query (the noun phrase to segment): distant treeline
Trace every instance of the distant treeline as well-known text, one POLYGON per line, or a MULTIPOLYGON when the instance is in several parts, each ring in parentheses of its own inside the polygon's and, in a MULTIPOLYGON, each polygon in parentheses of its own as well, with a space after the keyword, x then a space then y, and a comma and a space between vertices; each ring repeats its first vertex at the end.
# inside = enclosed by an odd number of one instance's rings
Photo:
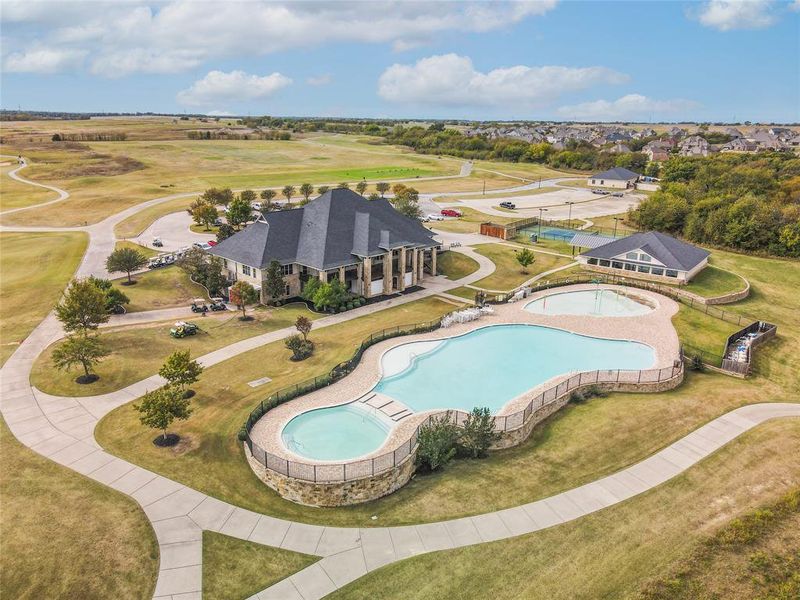
POLYGON ((386 142, 408 146, 418 152, 428 154, 446 154, 465 158, 546 164, 554 168, 565 168, 579 170, 602 170, 616 166, 628 168, 641 173, 645 171, 648 160, 644 154, 637 152, 612 154, 599 149, 586 142, 569 139, 563 150, 557 150, 552 144, 545 142, 530 143, 525 141, 506 138, 490 139, 484 135, 467 136, 458 131, 434 125, 427 128, 418 126, 410 127, 398 126, 385 135, 386 142))
POLYGON ((720 154, 705 158, 672 157, 662 166, 661 189, 643 201, 629 216, 641 229, 651 229, 677 234, 695 242, 751 252, 764 252, 779 256, 800 257, 800 158, 790 153, 765 152, 758 154, 720 154))
POLYGON ((198 140, 291 140, 291 132, 273 130, 248 133, 238 133, 235 131, 220 131, 205 130, 203 131, 188 131, 187 135, 189 139, 198 140))
POLYGON ((102 141, 125 141, 127 138, 127 133, 123 132, 95 132, 93 133, 68 133, 70 134, 58 133, 54 134, 51 138, 53 142, 95 142, 102 141))

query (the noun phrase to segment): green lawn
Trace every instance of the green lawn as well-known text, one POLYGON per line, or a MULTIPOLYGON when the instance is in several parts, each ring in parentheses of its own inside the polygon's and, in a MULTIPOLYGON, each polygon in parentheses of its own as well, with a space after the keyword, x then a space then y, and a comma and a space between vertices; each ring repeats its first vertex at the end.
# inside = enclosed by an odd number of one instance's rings
POLYGON ((479 269, 479 265, 475 260, 464 254, 453 251, 448 251, 437 256, 437 268, 440 273, 452 280, 457 280, 473 273, 479 269))
POLYGON ((743 290, 746 286, 746 282, 740 277, 732 272, 709 265, 698 274, 684 289, 692 292, 704 297, 713 297, 743 290))
POLYGON ((149 248, 133 242, 127 241, 117 241, 115 245, 115 249, 129 248, 135 250, 139 252, 148 258, 151 258, 158 255, 160 253, 157 249, 149 248))
POLYGON ((488 215, 474 209, 465 207, 458 208, 462 213, 462 217, 458 218, 426 223, 429 228, 454 233, 476 233, 480 231, 480 223, 491 222, 498 224, 504 224, 516 220, 512 218, 499 217, 492 215, 488 215))
POLYGON ((132 277, 137 281, 133 286, 120 285, 128 278, 119 279, 114 282, 130 298, 130 303, 125 307, 128 312, 136 312, 182 306, 188 306, 194 298, 208 298, 205 288, 192 282, 186 273, 174 265, 151 270, 132 277))
POLYGON ((78 396, 93 395, 115 391, 155 374, 168 356, 174 351, 189 349, 195 358, 240 340, 294 325, 299 314, 315 320, 319 315, 308 310, 303 303, 274 308, 260 308, 249 311, 255 320, 243 322, 239 320, 240 312, 211 313, 211 317, 191 319, 201 328, 197 335, 175 340, 168 333, 174 322, 167 322, 102 331, 101 338, 112 353, 99 364, 96 370, 101 379, 90 385, 81 385, 74 382, 79 371, 65 372, 54 369, 52 365, 52 353, 62 342, 57 342, 45 350, 37 359, 32 370, 31 381, 40 390, 56 395, 78 396))
POLYGON ((144 231, 154 222, 160 218, 172 213, 187 209, 193 201, 195 197, 184 197, 163 202, 147 208, 140 211, 117 224, 115 228, 115 233, 118 238, 130 238, 139 236, 144 231))
MULTIPOLYGON (((454 550, 425 554, 378 569, 329 596, 333 600, 348 600, 380 598, 443 600, 456 597, 460 600, 538 598, 557 600, 593 600, 597 598, 640 598, 649 579, 670 571, 673 565, 689 558, 694 548, 735 516, 771 502, 797 486, 800 475, 800 461, 788 458, 800 454, 800 419, 771 422, 745 434, 683 474, 639 496, 571 522, 531 534, 454 550)), ((754 598, 746 595, 698 595, 690 598, 754 598)), ((750 589, 749 576, 742 572, 740 590, 750 589)), ((792 598, 791 594, 769 598, 792 598)), ((797 552, 786 545, 784 552, 797 552)))
POLYGON ((678 334, 682 344, 687 345, 686 354, 693 355, 695 350, 700 350, 705 353, 704 358, 706 363, 721 367, 721 360, 725 350, 728 336, 742 328, 742 326, 715 318, 684 304, 680 304, 679 311, 672 319, 673 324, 678 334))
POLYGON ((209 531, 203 531, 203 600, 244 600, 270 586, 319 560, 317 557, 257 544, 209 531))
POLYGON ((600 188, 603 186, 591 186, 587 183, 587 179, 573 179, 560 182, 556 185, 568 187, 579 187, 584 188, 595 187, 600 188))
POLYGON ((216 226, 212 226, 207 229, 205 225, 193 223, 190 226, 190 231, 201 234, 208 235, 209 239, 213 239, 218 231, 219 228, 216 226))
MULTIPOLYGON (((546 186, 544 187, 531 189, 527 190, 511 192, 489 192, 479 195, 449 196, 445 196, 434 198, 435 202, 451 202, 461 200, 474 200, 492 198, 499 198, 522 197, 530 196, 547 193, 560 190, 554 186, 546 186)), ((511 187, 513 183, 508 186, 511 187)))
POLYGON ((461 297, 468 301, 473 302, 475 298, 476 290, 469 287, 463 286, 461 287, 455 288, 447 291, 447 293, 453 295, 461 297))
POLYGON ((490 290, 509 291, 536 275, 558 267, 567 265, 572 262, 570 258, 535 252, 536 261, 523 272, 516 258, 517 248, 501 244, 483 244, 475 246, 475 250, 495 263, 496 269, 492 274, 474 283, 475 286, 490 290))
MULTIPOLYGON (((12 163, 0 166, 0 210, 8 210, 30 206, 57 199, 58 195, 53 191, 13 180, 6 174, 10 171, 15 169, 19 166, 15 159, 0 158, 0 163, 12 163)), ((26 169, 23 169, 18 175, 23 178, 26 174, 26 169)))
POLYGON ((0 420, 0 480, 2 547, 0 554, 0 598, 30 600, 48 598, 110 598, 151 599, 158 570, 158 551, 153 531, 138 503, 129 497, 42 457, 20 444, 9 431, 4 421, 0 420))
POLYGON ((58 302, 64 289, 73 275, 87 247, 88 237, 82 232, 64 232, 60 233, 4 233, 0 234, 0 311, 0 364, 5 362, 28 335, 58 302))

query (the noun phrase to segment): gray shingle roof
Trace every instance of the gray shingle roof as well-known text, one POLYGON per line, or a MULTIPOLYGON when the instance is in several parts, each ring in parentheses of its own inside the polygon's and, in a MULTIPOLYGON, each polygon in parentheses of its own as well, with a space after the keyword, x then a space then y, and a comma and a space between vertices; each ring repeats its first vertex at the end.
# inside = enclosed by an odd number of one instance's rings
POLYGON ((431 233, 416 220, 399 214, 386 199, 367 200, 351 190, 334 188, 301 208, 267 213, 264 217, 223 241, 209 251, 213 255, 261 269, 274 259, 282 264, 297 263, 317 269, 325 270, 358 262, 360 257, 380 255, 391 249, 401 247, 432 247, 438 245, 431 233))
POLYGON ((582 253, 581 256, 596 258, 610 259, 630 251, 640 249, 645 252, 670 269, 689 271, 708 257, 710 253, 703 249, 659 232, 634 233, 626 238, 620 239, 582 253))
POLYGON ((596 234, 582 233, 576 233, 570 241, 570 245, 581 248, 591 248, 593 249, 612 242, 618 238, 596 234))
POLYGON ((638 178, 640 175, 628 169, 621 167, 615 167, 613 168, 590 177, 594 179, 628 180, 638 178))

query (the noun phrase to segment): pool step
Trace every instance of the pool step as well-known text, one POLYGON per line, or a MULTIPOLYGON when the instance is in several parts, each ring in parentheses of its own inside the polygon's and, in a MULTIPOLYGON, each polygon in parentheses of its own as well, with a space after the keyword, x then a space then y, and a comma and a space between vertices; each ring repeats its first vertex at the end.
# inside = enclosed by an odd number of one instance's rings
POLYGON ((410 416, 414 413, 407 409, 404 409, 404 410, 391 417, 395 422, 398 422, 405 418, 410 416))
POLYGON ((375 393, 371 394, 368 394, 359 399, 358 402, 368 404, 370 400, 376 397, 375 393))
POLYGON ((375 394, 365 403, 372 407, 377 409, 382 410, 386 407, 394 402, 393 400, 384 396, 379 396, 375 394))

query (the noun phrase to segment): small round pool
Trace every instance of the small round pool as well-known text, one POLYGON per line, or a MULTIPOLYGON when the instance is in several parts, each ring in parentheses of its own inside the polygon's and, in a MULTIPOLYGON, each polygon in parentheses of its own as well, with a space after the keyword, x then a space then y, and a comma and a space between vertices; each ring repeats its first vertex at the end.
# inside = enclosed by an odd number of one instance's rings
POLYGON ((618 290, 601 288, 594 290, 582 290, 551 294, 534 300, 525 306, 525 310, 535 314, 558 315, 580 315, 618 317, 638 316, 649 313, 654 309, 639 299, 623 294, 618 290))
POLYGON ((325 461, 348 460, 370 453, 378 449, 386 439, 391 426, 387 418, 377 411, 359 404, 352 403, 304 412, 293 418, 284 427, 281 436, 286 448, 298 455, 315 460, 325 461))

